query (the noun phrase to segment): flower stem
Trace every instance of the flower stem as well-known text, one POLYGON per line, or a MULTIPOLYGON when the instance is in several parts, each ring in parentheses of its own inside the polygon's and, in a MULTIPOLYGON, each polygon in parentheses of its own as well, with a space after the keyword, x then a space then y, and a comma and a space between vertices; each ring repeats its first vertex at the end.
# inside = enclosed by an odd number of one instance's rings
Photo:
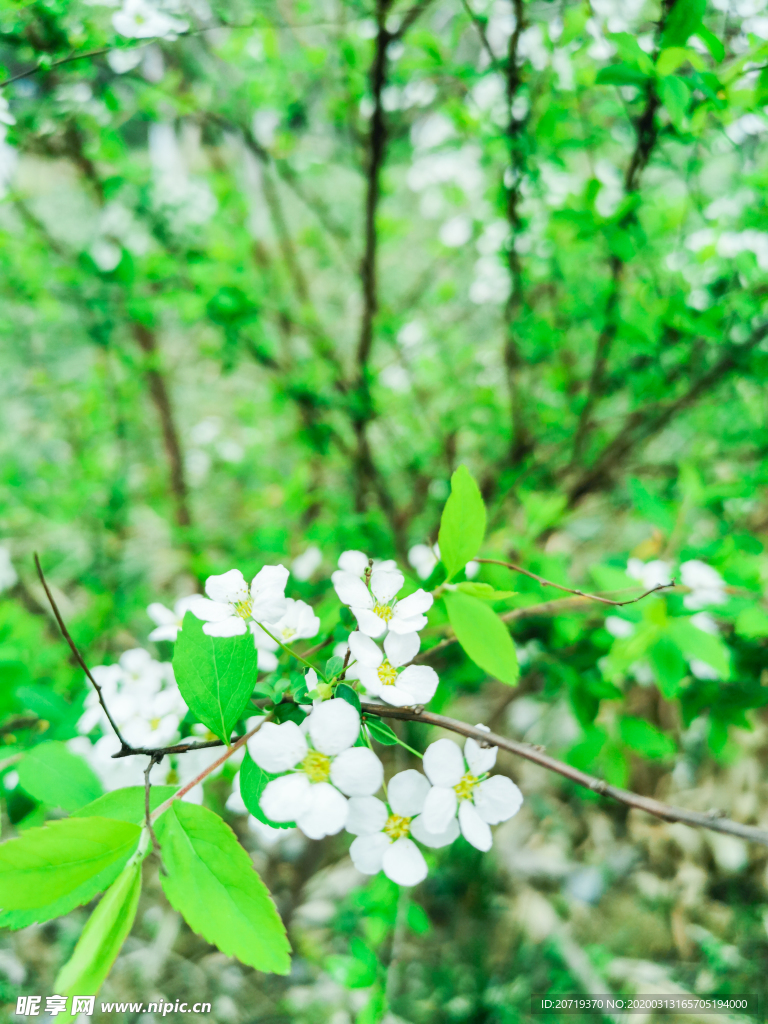
POLYGON ((325 674, 296 652, 285 644, 272 634, 269 631, 262 623, 258 623, 261 629, 275 642, 285 651, 309 668, 319 673, 323 680, 327 682, 325 674))

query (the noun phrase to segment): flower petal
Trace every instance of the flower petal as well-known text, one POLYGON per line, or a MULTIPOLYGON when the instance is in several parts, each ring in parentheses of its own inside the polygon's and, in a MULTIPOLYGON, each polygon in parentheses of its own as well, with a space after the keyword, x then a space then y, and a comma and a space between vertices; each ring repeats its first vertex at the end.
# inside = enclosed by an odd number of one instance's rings
POLYGON ((341 698, 333 698, 315 706, 310 714, 308 728, 313 744, 318 751, 328 755, 335 755, 352 746, 359 735, 360 727, 360 716, 357 710, 341 698))
POLYGON ((368 566, 368 556, 361 551, 353 549, 343 552, 338 559, 338 565, 340 570, 358 577, 362 577, 365 570, 368 566))
POLYGON ((371 835, 382 830, 388 816, 386 805, 376 797, 366 796, 362 797, 352 797, 348 803, 348 814, 345 828, 350 834, 360 836, 371 835))
POLYGON ((276 822, 289 822, 294 821, 307 811, 310 801, 310 791, 312 787, 306 775, 302 773, 291 773, 269 782, 265 788, 259 801, 262 810, 267 818, 276 822))
POLYGON ((410 662, 418 653, 420 645, 420 638, 417 632, 402 634, 394 632, 389 632, 384 641, 384 648, 388 661, 395 667, 400 667, 410 662))
POLYGON ((489 826, 480 816, 473 803, 468 800, 463 800, 460 804, 458 818, 461 833, 468 842, 476 848, 484 852, 490 850, 492 845, 492 834, 489 826))
POLYGON ((281 564, 276 565, 266 565, 255 576, 252 581, 250 589, 251 595, 256 599, 258 594, 266 590, 277 590, 283 593, 289 577, 289 570, 281 564))
POLYGON ((348 639, 348 644, 353 656, 359 664, 368 668, 375 669, 379 667, 383 660, 383 654, 377 644, 367 635, 358 631, 351 633, 348 639))
POLYGON ((443 832, 448 828, 451 821, 456 816, 458 802, 456 794, 453 789, 441 786, 433 786, 429 791, 426 797, 422 813, 420 817, 426 830, 432 833, 439 834, 443 832))
POLYGON ((259 650, 268 651, 273 653, 279 650, 279 644, 256 622, 250 622, 249 625, 254 637, 254 641, 255 645, 259 650))
POLYGON ((354 665, 352 669, 347 671, 346 678, 348 680, 356 678, 365 688, 368 694, 375 695, 379 694, 383 685, 375 669, 362 666, 354 665), (351 671, 354 675, 349 675, 351 671))
POLYGON ((367 588, 360 578, 349 573, 338 570, 331 575, 332 583, 341 602, 347 605, 371 609, 373 605, 373 601, 367 588))
POLYGON ((345 795, 358 797, 371 796, 380 789, 383 781, 383 765, 374 752, 367 747, 351 747, 337 756, 331 765, 330 776, 331 782, 345 795))
POLYGON ((387 627, 387 623, 370 609, 364 608, 357 606, 350 606, 350 609, 357 619, 359 630, 371 637, 379 637, 384 633, 387 627))
POLYGON ((328 835, 335 835, 343 829, 347 819, 348 803, 345 797, 326 781, 311 785, 308 800, 308 805, 304 812, 296 818, 296 824, 309 839, 320 839, 328 835))
POLYGON ((287 721, 281 724, 270 722, 264 723, 256 734, 247 741, 248 750, 255 763, 265 771, 272 773, 284 772, 296 766, 307 755, 308 747, 304 734, 295 722, 287 721))
POLYGON ((451 787, 457 784, 465 773, 465 764, 463 755, 459 746, 450 739, 444 738, 436 741, 429 745, 424 753, 423 767, 427 776, 434 786, 451 787))
POLYGON ((523 795, 518 787, 507 777, 500 775, 496 775, 478 784, 472 795, 477 812, 484 821, 494 825, 507 820, 518 812, 523 802, 523 795))
POLYGON ((432 595, 420 588, 417 591, 397 602, 396 609, 397 614, 402 618, 412 617, 426 613, 432 606, 434 599, 432 595))
POLYGON ((244 634, 248 631, 244 620, 238 616, 231 616, 220 621, 206 622, 203 628, 203 633, 210 636, 225 637, 235 636, 244 634))
POLYGON ((393 776, 388 785, 387 791, 390 808, 395 814, 406 817, 411 817, 419 814, 422 810, 426 796, 430 788, 427 778, 415 769, 408 769, 393 776))
POLYGON ((416 632, 424 628, 428 624, 427 616, 401 617, 396 609, 395 613, 388 623, 390 631, 399 634, 407 634, 416 632))
POLYGON ((162 604, 158 602, 153 602, 147 608, 147 614, 154 623, 159 626, 177 625, 177 616, 173 611, 162 604))
POLYGON ((371 590, 378 601, 382 603, 387 603, 392 600, 404 584, 404 577, 402 573, 396 570, 375 569, 372 573, 370 582, 371 590))
POLYGON ((412 840, 405 838, 400 838, 393 843, 383 852, 382 865, 385 875, 397 884, 405 886, 412 886, 418 884, 426 878, 428 870, 424 856, 412 840))
POLYGON ((379 699, 384 702, 396 707, 407 707, 413 705, 414 701, 411 694, 395 685, 387 684, 381 684, 377 692, 379 699))
POLYGON ((223 574, 210 576, 206 581, 205 590, 209 598, 216 602, 232 604, 247 600, 249 596, 249 590, 242 573, 238 570, 234 569, 223 574))
POLYGON ((411 694, 413 704, 425 704, 434 696, 439 682, 439 678, 435 670, 428 666, 422 665, 408 665, 398 677, 397 682, 398 688, 411 694))
MULTIPOLYGON (((474 776, 479 776, 491 770, 495 765, 498 751, 496 747, 483 748, 476 739, 468 736, 464 748, 464 755, 470 770, 474 776)), ((483 724, 477 723, 476 728, 485 732, 490 732, 489 728, 483 724)))
POLYGON ((362 835, 355 839, 351 845, 349 852, 354 865, 359 871, 365 874, 376 874, 381 868, 384 854, 390 845, 390 839, 382 832, 378 832, 372 835, 362 835))
POLYGON ((201 597, 191 610, 196 617, 207 622, 219 622, 232 616, 232 609, 229 604, 210 600, 201 597))
POLYGON ((160 641, 175 641, 180 628, 179 625, 169 624, 159 626, 152 630, 148 635, 148 640, 155 642, 160 641))
POLYGON ((412 837, 420 842, 424 845, 433 848, 438 848, 451 844, 458 836, 460 831, 458 822, 455 817, 450 821, 446 830, 438 834, 432 833, 425 828, 423 819, 423 815, 420 815, 411 822, 411 833, 412 837))
POLYGON ((278 665, 278 659, 274 653, 258 648, 258 672, 268 673, 274 671, 278 665))

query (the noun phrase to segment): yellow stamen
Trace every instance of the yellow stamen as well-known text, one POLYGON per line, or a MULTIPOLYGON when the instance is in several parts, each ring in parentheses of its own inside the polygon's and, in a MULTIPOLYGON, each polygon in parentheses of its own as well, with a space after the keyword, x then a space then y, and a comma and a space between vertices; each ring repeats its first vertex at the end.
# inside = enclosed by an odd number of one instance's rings
POLYGON ((394 685, 397 678, 397 669, 390 664, 388 660, 385 659, 377 670, 378 677, 383 685, 394 685))
POLYGON ((373 612, 387 623, 392 618, 393 610, 390 606, 381 604, 377 602, 374 607, 373 612))
POLYGON ((328 780, 330 772, 331 762, 331 758, 317 751, 313 750, 308 752, 301 764, 301 768, 312 783, 324 782, 328 780))
POLYGON ((453 787, 459 800, 466 800, 471 798, 473 790, 478 783, 478 778, 467 772, 457 784, 453 787))
POLYGON ((393 841, 410 835, 410 827, 412 819, 391 813, 384 826, 383 830, 393 841))
POLYGON ((253 603, 252 598, 248 597, 234 604, 235 613, 240 617, 246 620, 251 617, 253 603))
POLYGON ((294 637, 296 633, 296 628, 286 627, 282 631, 282 638, 284 642, 288 642, 294 637))

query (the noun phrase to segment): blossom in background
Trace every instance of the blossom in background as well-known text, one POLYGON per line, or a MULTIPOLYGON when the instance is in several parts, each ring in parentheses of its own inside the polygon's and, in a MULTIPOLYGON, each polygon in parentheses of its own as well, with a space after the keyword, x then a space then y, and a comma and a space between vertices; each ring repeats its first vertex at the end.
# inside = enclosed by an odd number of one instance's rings
POLYGON ((18 575, 12 563, 9 549, 4 546, 0 546, 0 593, 14 586, 18 579, 18 575))
POLYGON ((147 614, 156 625, 155 629, 151 631, 148 637, 149 641, 175 641, 178 633, 182 626, 184 616, 187 611, 191 611, 202 601, 204 608, 206 599, 199 595, 191 595, 182 598, 175 602, 173 610, 158 602, 151 603, 147 608, 147 614))
POLYGON ((314 638, 320 629, 320 619, 306 602, 287 598, 285 612, 277 622, 269 625, 269 634, 256 622, 251 623, 255 645, 259 651, 259 669, 266 672, 275 670, 278 663, 275 653, 280 648, 273 636, 287 645, 296 640, 314 638))
POLYGON ((726 583, 716 570, 700 560, 694 559, 681 564, 681 578, 684 585, 691 588, 691 592, 685 595, 683 602, 686 608, 694 610, 701 609, 709 605, 720 605, 728 602, 728 596, 725 590, 726 583))
MULTIPOLYGON (((424 544, 417 544, 410 548, 407 556, 409 564, 414 568, 418 576, 422 579, 427 579, 431 574, 440 559, 440 551, 438 543, 431 546, 424 544)), ((472 579, 479 573, 480 563, 474 560, 467 563, 465 573, 468 579, 472 579)))
POLYGON ((360 716, 356 709, 340 698, 334 698, 315 706, 301 727, 290 720, 279 725, 267 721, 248 742, 248 749, 256 764, 268 773, 286 773, 268 783, 260 799, 260 805, 266 817, 275 822, 295 822, 308 838, 319 839, 342 831, 348 816, 348 797, 372 796, 381 786, 383 779, 383 765, 368 747, 353 746, 360 733, 360 716), (307 732, 312 745, 307 742, 307 732))
POLYGON ((284 593, 289 574, 288 570, 282 565, 263 567, 254 578, 249 589, 241 572, 233 569, 224 574, 211 576, 206 580, 205 589, 209 600, 201 599, 192 609, 195 615, 206 622, 203 630, 207 635, 225 637, 245 634, 248 621, 275 623, 286 613, 287 603, 284 593))
MULTIPOLYGON (((369 565, 369 558, 365 553, 358 550, 347 550, 341 554, 338 560, 338 566, 340 570, 350 573, 361 578, 369 565)), ((394 570, 398 567, 393 559, 385 560, 370 559, 373 563, 372 568, 384 570, 394 570)))
MULTIPOLYGON (((448 739, 441 739, 429 745, 424 755, 424 770, 432 785, 425 799, 422 816, 424 825, 431 833, 443 833, 457 816, 461 832, 468 841, 479 850, 486 851, 492 847, 491 824, 498 824, 511 818, 521 807, 524 798, 518 787, 505 776, 485 777, 495 764, 498 750, 494 747, 484 749, 475 739, 468 737, 465 743, 463 755, 457 744, 448 739)), ((485 725, 477 725, 482 731, 490 731, 485 725)))
POLYGON ((188 29, 188 24, 184 20, 173 17, 144 0, 125 0, 121 8, 112 15, 112 23, 116 33, 129 38, 156 38, 175 37, 175 35, 188 29))
POLYGON ((291 562, 291 571, 296 579, 303 582, 310 579, 315 572, 321 565, 323 556, 321 550, 316 546, 311 546, 291 562))
POLYGON ((607 631, 616 638, 621 639, 625 639, 633 635, 635 631, 635 627, 633 623, 617 615, 608 615, 605 620, 604 624, 607 631))
POLYGON ((357 679, 362 683, 368 694, 396 706, 409 706, 426 703, 434 696, 439 680, 436 672, 430 666, 408 665, 418 653, 420 642, 418 633, 403 634, 390 632, 384 640, 384 653, 370 637, 356 630, 350 635, 348 643, 355 662, 346 674, 348 679, 357 679), (407 665, 402 671, 397 671, 407 665))
MULTIPOLYGON (((398 570, 374 568, 371 574, 369 587, 357 574, 345 569, 336 570, 332 575, 332 581, 339 599, 348 606, 356 618, 361 631, 371 637, 380 637, 388 628, 391 632, 403 634, 416 632, 427 624, 426 611, 433 605, 433 596, 420 589, 402 600, 396 600, 396 596, 404 584, 404 577, 398 570)), ((366 557, 358 552, 346 552, 345 555, 359 555, 366 557)), ((367 567, 367 559, 361 571, 367 567)))
POLYGON ((387 787, 387 804, 374 797, 357 797, 350 800, 346 831, 356 836, 350 848, 350 855, 356 868, 366 874, 374 874, 381 870, 393 881, 400 885, 411 886, 423 881, 427 874, 427 864, 414 839, 429 847, 437 848, 450 844, 459 835, 459 828, 454 818, 442 833, 435 833, 426 829, 421 812, 430 787, 427 779, 416 770, 410 769, 394 775, 387 787))
POLYGON ((648 591, 654 587, 667 585, 672 582, 671 567, 667 562, 660 560, 655 560, 645 563, 637 558, 630 558, 626 570, 628 576, 641 582, 648 591))

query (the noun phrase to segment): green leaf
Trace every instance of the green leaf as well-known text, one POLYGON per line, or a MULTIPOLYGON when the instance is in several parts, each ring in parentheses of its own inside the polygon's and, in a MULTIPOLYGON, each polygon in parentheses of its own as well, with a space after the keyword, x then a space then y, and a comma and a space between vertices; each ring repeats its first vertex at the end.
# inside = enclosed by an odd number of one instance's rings
POLYGON ((398 741, 396 735, 390 726, 377 717, 366 715, 365 719, 365 723, 372 737, 377 741, 383 745, 395 745, 398 741))
POLYGON ((484 503, 477 484, 463 463, 453 474, 451 480, 451 493, 443 510, 438 539, 441 559, 446 569, 448 581, 454 576, 477 554, 485 535, 486 515, 484 503))
POLYGON ((341 683, 335 688, 334 696, 343 699, 352 706, 360 713, 361 709, 360 699, 357 693, 352 687, 345 683, 341 683))
POLYGON ((673 46, 684 46, 691 35, 699 30, 706 8, 706 0, 677 0, 666 18, 661 44, 662 48, 673 46))
POLYGON ((342 671, 344 663, 342 658, 336 655, 327 660, 325 667, 325 672, 326 678, 330 680, 333 677, 337 675, 342 671))
POLYGON ((665 759, 674 755, 676 748, 674 741, 659 730, 654 725, 643 719, 631 717, 626 717, 621 720, 619 729, 622 740, 628 747, 649 758, 656 759, 665 759))
POLYGON ((670 620, 668 632, 686 657, 701 660, 716 670, 721 678, 726 679, 730 677, 730 653, 727 647, 718 637, 698 629, 688 617, 670 620))
POLYGON ((260 806, 260 798, 268 782, 280 776, 276 774, 270 774, 259 767, 254 761, 246 749, 239 776, 241 795, 244 802, 250 813, 260 821, 275 828, 288 828, 295 827, 295 823, 274 822, 265 816, 260 806))
POLYGON ((96 995, 109 972, 134 922, 141 889, 141 863, 143 858, 138 858, 126 866, 117 879, 104 895, 88 920, 70 959, 59 971, 53 986, 55 992, 66 995, 96 995))
POLYGON ((433 929, 429 918, 425 910, 418 904, 414 903, 410 903, 407 908, 406 919, 408 926, 415 934, 420 935, 428 934, 433 929))
MULTIPOLYGON (((133 786, 112 791, 74 812, 73 817, 86 817, 95 816, 132 822, 142 824, 145 817, 145 791, 143 786, 133 786)), ((150 787, 150 809, 153 810, 172 795, 178 787, 159 785, 150 787)))
POLYGON ((671 700, 678 692, 681 684, 688 672, 688 668, 679 646, 667 635, 662 635, 656 642, 650 650, 650 660, 656 676, 659 688, 664 697, 671 700))
POLYGON ((181 913, 191 928, 222 951, 259 970, 286 975, 290 969, 290 948, 283 924, 267 889, 254 869, 250 857, 221 818, 206 808, 177 800, 158 820, 155 826, 167 875, 161 877, 163 889, 172 906, 181 913))
POLYGON ((63 743, 53 741, 40 744, 29 751, 18 765, 20 785, 30 796, 51 807, 58 807, 71 811, 93 801, 102 794, 102 787, 95 774, 83 758, 71 753, 63 743))
POLYGON ((81 817, 54 821, 41 828, 28 829, 21 836, 0 845, 0 906, 5 910, 30 910, 43 907, 76 892, 81 887, 130 854, 136 846, 141 830, 136 824, 100 817, 81 817))
POLYGON ((228 743, 235 725, 246 709, 257 678, 257 652, 250 632, 234 637, 210 637, 203 632, 203 623, 188 611, 174 647, 173 668, 181 695, 195 716, 217 736, 228 743))
POLYGON ((746 608, 741 611, 738 616, 735 623, 735 630, 738 635, 748 638, 759 638, 768 636, 768 615, 759 605, 754 605, 746 608))
POLYGON ((490 585, 486 583, 466 581, 456 584, 456 588, 463 593, 480 600, 491 601, 495 601, 505 599, 515 595, 515 591, 502 591, 496 590, 490 585))
POLYGON ((684 130, 684 119, 688 108, 690 97, 690 92, 684 80, 677 76, 672 75, 663 79, 660 83, 660 97, 670 116, 671 121, 679 131, 684 130))
POLYGON ((444 594, 449 621, 462 648, 477 665, 502 682, 515 684, 520 674, 514 644, 504 623, 486 603, 457 591, 444 594))
POLYGON ((642 88, 648 80, 648 76, 635 66, 621 62, 601 68, 598 72, 596 78, 597 84, 619 86, 631 86, 642 88))

